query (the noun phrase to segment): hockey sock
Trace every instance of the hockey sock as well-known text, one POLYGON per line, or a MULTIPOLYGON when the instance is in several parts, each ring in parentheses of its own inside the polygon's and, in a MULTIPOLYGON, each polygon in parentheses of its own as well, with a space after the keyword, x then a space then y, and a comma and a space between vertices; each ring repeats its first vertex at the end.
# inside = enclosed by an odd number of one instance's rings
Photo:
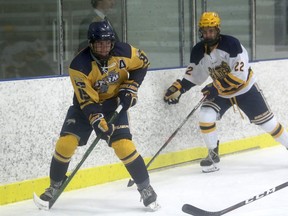
POLYGON ((57 161, 53 156, 50 168, 50 178, 56 182, 60 182, 61 181, 65 178, 65 175, 67 171, 69 164, 70 163, 64 163, 57 161))

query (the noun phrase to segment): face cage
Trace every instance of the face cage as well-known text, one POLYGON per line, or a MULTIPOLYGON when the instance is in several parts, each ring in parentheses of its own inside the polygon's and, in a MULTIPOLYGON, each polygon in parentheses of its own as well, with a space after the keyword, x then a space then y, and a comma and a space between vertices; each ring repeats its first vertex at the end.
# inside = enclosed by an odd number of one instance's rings
POLYGON ((201 28, 199 28, 198 33, 200 40, 202 41, 209 46, 212 46, 217 44, 220 38, 220 28, 216 27, 215 28, 217 29, 217 33, 215 39, 210 39, 206 40, 208 39, 205 40, 203 37, 203 34, 201 30, 201 28))
MULTIPOLYGON (((112 50, 113 50, 115 42, 114 40, 110 40, 111 42, 111 47, 108 55, 107 56, 103 56, 98 54, 95 52, 94 53, 94 49, 93 44, 97 41, 89 41, 90 45, 90 48, 91 52, 96 59, 100 62, 106 61, 110 59, 112 50)), ((99 41, 101 41, 100 39, 99 41)))

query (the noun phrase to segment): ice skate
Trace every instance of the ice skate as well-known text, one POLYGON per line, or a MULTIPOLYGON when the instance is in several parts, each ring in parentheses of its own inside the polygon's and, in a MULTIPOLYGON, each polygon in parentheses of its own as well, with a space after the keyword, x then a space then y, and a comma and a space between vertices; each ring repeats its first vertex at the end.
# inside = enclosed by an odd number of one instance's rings
POLYGON ((151 185, 148 186, 148 187, 141 190, 138 189, 139 193, 140 193, 141 197, 140 201, 144 200, 143 201, 144 206, 149 208, 152 211, 157 211, 160 207, 160 206, 157 202, 157 195, 153 189, 151 185))
POLYGON ((220 161, 220 159, 218 153, 218 145, 217 143, 217 147, 213 149, 209 149, 208 152, 208 156, 200 162, 200 166, 202 167, 202 172, 206 173, 218 171, 219 169, 218 165, 217 165, 220 161))
POLYGON ((50 187, 46 189, 44 193, 40 195, 40 199, 44 201, 50 201, 54 196, 61 186, 62 185, 62 181, 60 182, 56 182, 52 180, 51 181, 50 187))

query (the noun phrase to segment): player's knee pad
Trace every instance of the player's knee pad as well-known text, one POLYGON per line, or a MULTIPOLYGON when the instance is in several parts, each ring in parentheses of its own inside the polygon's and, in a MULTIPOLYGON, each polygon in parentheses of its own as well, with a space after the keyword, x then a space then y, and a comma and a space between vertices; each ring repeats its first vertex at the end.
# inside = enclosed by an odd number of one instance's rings
POLYGON ((112 148, 114 149, 115 153, 117 156, 125 165, 130 163, 134 161, 139 155, 139 154, 136 149, 134 144, 131 140, 127 139, 119 139, 121 140, 114 141, 112 144, 112 148))
POLYGON ((210 133, 216 130, 216 123, 217 113, 214 109, 207 107, 202 107, 200 111, 199 118, 199 125, 201 132, 201 133, 206 134, 210 133))
POLYGON ((78 145, 78 140, 75 136, 71 135, 64 135, 66 136, 61 136, 58 140, 56 144, 55 152, 54 154, 54 158, 61 162, 66 163, 68 163, 70 160, 76 149, 78 145))
POLYGON ((218 114, 213 108, 207 107, 201 107, 199 114, 199 121, 202 122, 215 122, 217 119, 218 114))
POLYGON ((200 112, 199 123, 200 130, 204 139, 205 143, 209 149, 214 148, 218 145, 217 144, 218 138, 216 130, 216 125, 217 113, 214 109, 207 107, 202 107, 200 112))
POLYGON ((285 129, 283 127, 275 118, 274 116, 273 118, 263 124, 259 125, 262 129, 268 133, 275 139, 276 139, 281 136, 285 129))

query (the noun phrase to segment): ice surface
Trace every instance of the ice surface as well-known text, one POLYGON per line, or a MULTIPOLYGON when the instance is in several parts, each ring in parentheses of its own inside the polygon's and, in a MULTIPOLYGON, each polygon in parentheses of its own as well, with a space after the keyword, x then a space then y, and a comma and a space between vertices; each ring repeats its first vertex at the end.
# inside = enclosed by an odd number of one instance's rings
MULTIPOLYGON (((158 201, 162 208, 156 212, 148 212, 144 206, 140 202, 140 197, 135 185, 130 188, 126 187, 128 179, 100 185, 79 190, 64 193, 59 198, 53 207, 50 211, 41 211, 36 208, 32 200, 1 206, 0 211, 0 216, 13 216, 17 215, 26 216, 80 216, 104 215, 107 216, 133 216, 143 215, 148 216, 175 216, 188 215, 181 211, 182 205, 188 203, 209 211, 216 211, 221 210, 261 193, 271 188, 288 181, 288 151, 282 146, 270 147, 272 148, 261 149, 223 156, 220 163, 220 171, 206 174, 202 173, 198 161, 191 163, 156 171, 150 172, 151 182, 158 195, 158 201)), ((269 195, 245 206, 224 215, 243 216, 288 216, 288 187, 269 195)))

